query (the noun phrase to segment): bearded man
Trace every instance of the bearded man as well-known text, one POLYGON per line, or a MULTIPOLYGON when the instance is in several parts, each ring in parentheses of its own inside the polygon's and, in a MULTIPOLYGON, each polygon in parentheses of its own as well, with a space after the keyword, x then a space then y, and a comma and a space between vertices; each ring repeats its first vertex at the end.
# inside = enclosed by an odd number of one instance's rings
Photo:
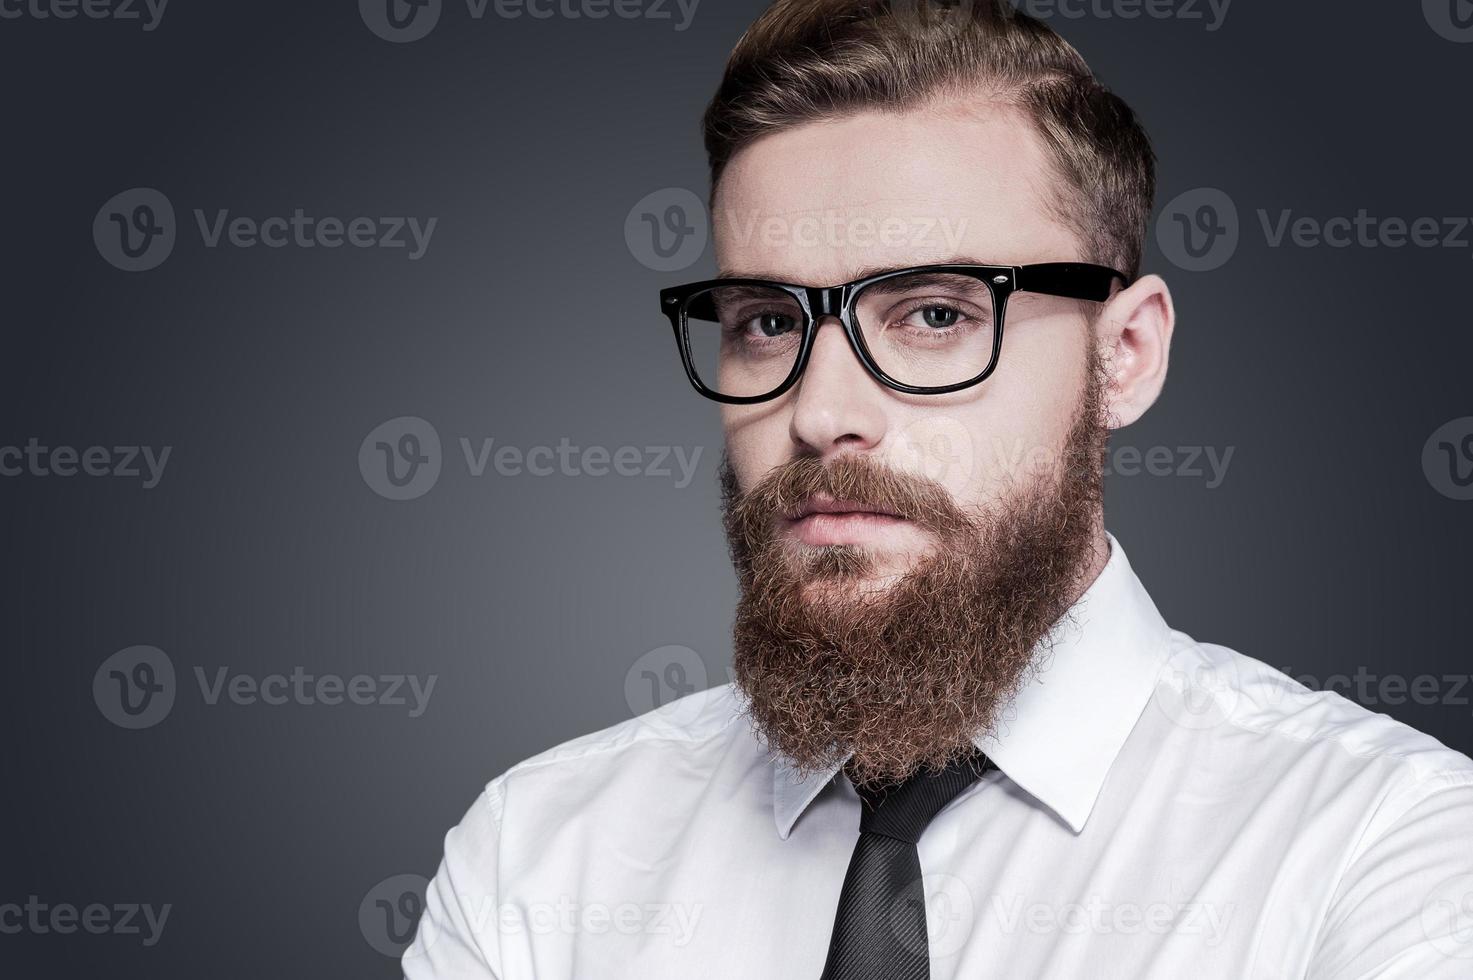
POLYGON ((998 0, 948 6, 869 0, 777 0, 740 39, 705 119, 719 277, 663 289, 659 302, 694 390, 721 405, 723 521, 741 590, 734 626, 734 681, 550 750, 494 778, 447 842, 404 973, 421 978, 912 980, 916 978, 1448 978, 1473 976, 1473 762, 1421 733, 1331 693, 1312 693, 1260 661, 1169 629, 1104 522, 1101 479, 1108 432, 1138 420, 1163 389, 1175 316, 1167 284, 1140 269, 1155 186, 1153 151, 1135 115, 1053 31, 998 0))

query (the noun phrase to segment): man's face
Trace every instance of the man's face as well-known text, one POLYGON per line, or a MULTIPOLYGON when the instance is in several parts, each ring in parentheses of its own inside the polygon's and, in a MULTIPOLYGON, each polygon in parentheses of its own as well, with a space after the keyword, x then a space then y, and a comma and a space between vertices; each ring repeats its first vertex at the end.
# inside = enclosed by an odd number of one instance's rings
MULTIPOLYGON (((725 171, 714 208, 715 240, 720 271, 818 286, 845 282, 875 270, 948 262, 1012 265, 1082 259, 1074 234, 1051 216, 1048 159, 1034 128, 1015 110, 976 100, 939 109, 892 114, 869 112, 834 121, 805 124, 767 136, 742 150, 725 171)), ((1090 329, 1085 303, 1021 292, 1010 300, 999 366, 985 383, 950 395, 910 396, 888 389, 869 376, 850 348, 836 318, 822 321, 802 381, 783 396, 767 403, 722 408, 727 448, 736 482, 751 488, 775 468, 801 457, 833 458, 850 452, 873 457, 895 472, 920 474, 943 485, 960 510, 991 510, 1027 482, 1039 464, 1058 460, 1085 385, 1090 329)), ((938 545, 935 535, 911 522, 872 516, 813 516, 783 523, 782 532, 796 548, 859 544, 873 557, 873 575, 859 587, 883 589, 938 545)))
MULTIPOLYGON (((920 767, 945 765, 991 727, 1035 660, 1035 649, 1077 595, 1090 568, 1102 564, 1100 498, 1107 378, 1085 303, 1018 293, 1009 304, 999 367, 985 383, 947 396, 907 396, 880 385, 861 366, 834 318, 822 320, 805 374, 792 390, 764 404, 724 407, 723 517, 743 591, 734 626, 734 674, 769 744, 803 768, 818 769, 848 754, 851 777, 864 782, 902 779, 920 767)), ((831 286, 878 270, 948 262, 1016 265, 1082 259, 1072 234, 1053 220, 1041 182, 1051 171, 1029 125, 1009 111, 985 107, 945 113, 870 114, 798 127, 765 138, 737 154, 725 175, 714 212, 718 257, 723 273, 831 286)))

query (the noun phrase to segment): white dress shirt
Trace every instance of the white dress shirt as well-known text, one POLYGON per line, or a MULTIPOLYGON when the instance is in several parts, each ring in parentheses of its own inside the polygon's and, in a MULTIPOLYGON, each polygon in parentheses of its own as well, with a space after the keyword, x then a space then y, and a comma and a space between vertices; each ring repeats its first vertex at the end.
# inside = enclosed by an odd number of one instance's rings
MULTIPOLYGON (((1329 692, 1312 692, 1264 663, 1168 628, 1112 535, 1108 564, 1061 624, 1041 670, 1025 684, 995 735, 977 741, 998 767, 940 811, 920 841, 933 979, 1130 978, 1473 979, 1473 761, 1423 733, 1329 692)), ((840 890, 857 835, 861 801, 839 771, 802 780, 763 750, 728 683, 534 756, 494 779, 448 836, 416 940, 402 959, 406 977, 518 980, 818 980, 825 961, 840 890)))

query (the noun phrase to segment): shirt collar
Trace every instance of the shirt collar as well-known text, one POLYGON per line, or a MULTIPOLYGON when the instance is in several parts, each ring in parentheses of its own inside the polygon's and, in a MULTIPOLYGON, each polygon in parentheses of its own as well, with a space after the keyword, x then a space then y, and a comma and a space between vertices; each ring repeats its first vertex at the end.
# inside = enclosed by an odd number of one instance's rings
MULTIPOLYGON (((1169 628, 1134 572, 1118 540, 1106 531, 1111 551, 1104 568, 1052 632, 1052 650, 1022 687, 992 734, 980 736, 975 742, 1010 780, 1055 812, 1077 833, 1083 829, 1111 766, 1149 699, 1168 647, 1169 628)), ((773 800, 775 824, 784 840, 804 809, 838 773, 844 760, 805 778, 780 754, 774 762, 773 800)))

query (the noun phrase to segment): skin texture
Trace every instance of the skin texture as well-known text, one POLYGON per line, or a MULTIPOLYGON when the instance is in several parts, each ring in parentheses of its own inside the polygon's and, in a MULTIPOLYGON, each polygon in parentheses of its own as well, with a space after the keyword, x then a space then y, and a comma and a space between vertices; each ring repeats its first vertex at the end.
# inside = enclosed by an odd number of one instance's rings
MULTIPOLYGON (((851 778, 883 782, 946 763, 992 720, 1022 679, 1036 643, 1097 575, 1108 556, 1100 498, 1100 459, 1107 430, 1130 424, 1154 402, 1164 382, 1174 315, 1165 282, 1148 275, 1101 305, 1019 292, 1009 305, 999 368, 984 384, 946 396, 910 396, 889 389, 867 375, 833 317, 822 321, 805 374, 793 389, 766 404, 721 407, 727 445, 723 473, 724 518, 744 591, 736 626, 736 671, 756 724, 772 744, 803 765, 819 766, 852 751, 851 778), (845 497, 900 513, 901 519, 840 519, 801 527, 785 513, 796 503, 839 486, 845 497)), ((1090 260, 1048 196, 1070 192, 1055 180, 1048 155, 1025 115, 980 95, 895 113, 869 112, 796 126, 758 139, 733 157, 712 209, 718 263, 722 274, 831 286, 878 270, 944 262, 1014 264, 1090 260)))

